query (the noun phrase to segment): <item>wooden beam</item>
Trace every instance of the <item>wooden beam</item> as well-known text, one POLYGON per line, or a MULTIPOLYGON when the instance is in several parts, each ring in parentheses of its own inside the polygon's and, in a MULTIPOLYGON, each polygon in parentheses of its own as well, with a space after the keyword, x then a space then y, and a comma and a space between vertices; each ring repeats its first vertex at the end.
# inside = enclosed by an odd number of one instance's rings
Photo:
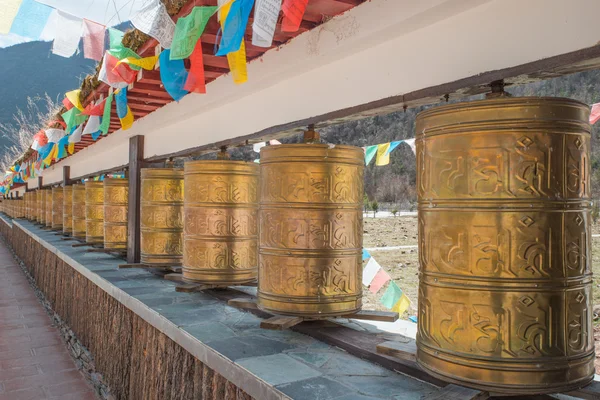
POLYGON ((40 176, 38 178, 38 189, 42 189, 43 183, 43 178, 44 177, 40 176))
POLYGON ((140 263, 140 221, 141 175, 141 169, 144 157, 144 135, 137 135, 130 138, 129 143, 129 171, 128 216, 127 260, 128 263, 140 263))
POLYGON ((71 182, 70 175, 70 166, 63 166, 63 187, 64 187, 68 186, 71 182))

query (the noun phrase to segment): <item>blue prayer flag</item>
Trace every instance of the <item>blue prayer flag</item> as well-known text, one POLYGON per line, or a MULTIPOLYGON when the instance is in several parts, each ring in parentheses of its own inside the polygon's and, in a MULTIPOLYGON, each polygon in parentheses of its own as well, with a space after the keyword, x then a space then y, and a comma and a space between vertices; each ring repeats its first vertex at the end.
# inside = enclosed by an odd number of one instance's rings
POLYGON ((363 249, 362 254, 362 259, 363 261, 371 257, 370 253, 365 249, 363 249))
POLYGON ((170 49, 164 49, 159 56, 160 72, 160 77, 165 89, 168 93, 175 101, 179 101, 189 92, 183 89, 187 79, 188 73, 185 68, 183 60, 170 60, 170 49))
POLYGON ((404 141, 395 141, 391 142, 389 147, 386 153, 384 154, 386 155, 390 154, 397 146, 403 142, 404 141))
POLYGON ((9 32, 17 35, 35 40, 39 39, 44 28, 53 9, 53 8, 37 2, 33 0, 23 0, 9 32))
POLYGON ((222 36, 219 48, 216 54, 218 56, 223 56, 239 50, 241 46, 251 10, 254 4, 254 0, 236 0, 232 3, 223 27, 222 36))

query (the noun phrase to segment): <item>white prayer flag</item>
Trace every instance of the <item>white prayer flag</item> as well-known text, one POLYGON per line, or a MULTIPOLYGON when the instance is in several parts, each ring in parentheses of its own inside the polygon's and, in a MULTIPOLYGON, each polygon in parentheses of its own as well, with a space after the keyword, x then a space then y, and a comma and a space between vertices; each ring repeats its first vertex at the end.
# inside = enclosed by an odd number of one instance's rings
POLYGON ((57 25, 56 20, 57 22, 58 16, 58 12, 55 8, 49 16, 39 38, 42 41, 53 41, 55 37, 55 33, 57 25))
POLYGON ((86 125, 82 133, 82 135, 91 134, 98 132, 100 129, 100 116, 90 116, 86 125))
POLYGON ((375 259, 374 257, 371 257, 366 265, 363 270, 363 285, 368 286, 369 286, 378 272, 381 268, 381 267, 375 259))
POLYGON ((416 152, 415 139, 413 138, 411 139, 405 139, 404 142, 409 145, 413 153, 416 154, 416 152))
POLYGON ((281 142, 277 140, 273 139, 274 140, 270 140, 269 143, 271 145, 281 145, 281 142))
POLYGON ((56 17, 53 18, 54 28, 54 40, 52 48, 52 52, 57 55, 68 58, 74 55, 78 48, 83 28, 83 23, 82 19, 63 12, 57 9, 56 17))
POLYGON ((61 129, 50 128, 45 130, 45 133, 48 139, 48 143, 58 143, 59 140, 66 135, 65 131, 61 129))
POLYGON ((175 30, 175 24, 169 15, 163 3, 159 0, 153 0, 146 6, 141 9, 139 13, 134 16, 131 20, 132 23, 136 28, 157 40, 163 48, 170 49, 175 30))
POLYGON ((80 124, 70 136, 69 135, 68 142, 71 143, 77 143, 81 141, 81 139, 83 128, 83 124, 80 124))
POLYGON ((252 27, 253 31, 252 44, 261 47, 271 47, 276 26, 281 8, 282 0, 257 0, 254 13, 254 19, 252 27))
POLYGON ((258 143, 255 143, 253 146, 253 151, 259 153, 261 148, 266 146, 266 142, 262 142, 258 143))

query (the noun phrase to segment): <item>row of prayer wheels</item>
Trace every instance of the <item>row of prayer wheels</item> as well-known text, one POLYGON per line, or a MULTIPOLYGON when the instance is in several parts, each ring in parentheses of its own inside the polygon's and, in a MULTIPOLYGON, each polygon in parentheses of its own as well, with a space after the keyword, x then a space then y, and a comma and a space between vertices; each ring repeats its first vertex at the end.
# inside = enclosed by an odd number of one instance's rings
POLYGON ((25 217, 26 213, 25 205, 23 199, 12 199, 8 198, 3 200, 0 204, 0 211, 6 214, 12 218, 20 218, 25 217))
MULTIPOLYGON (((448 105, 421 112, 416 121, 416 143, 420 274, 418 309, 417 362, 428 372, 443 379, 486 390, 518 394, 567 391, 587 384, 594 376, 594 347, 592 326, 590 200, 590 142, 589 107, 567 99, 498 97, 481 101, 448 105)), ((141 210, 142 263, 150 265, 182 265, 185 281, 222 285, 244 284, 258 278, 258 306, 271 313, 312 318, 352 314, 361 308, 363 151, 355 147, 302 144, 263 147, 260 165, 225 160, 188 162, 182 169, 146 169, 142 171, 141 210)), ((72 234, 98 241, 102 186, 104 190, 104 238, 108 237, 107 207, 127 207, 126 196, 107 197, 109 182, 72 186, 72 216, 62 218, 72 218, 72 234)), ((54 214, 43 211, 51 192, 43 189, 24 203, 38 206, 24 214, 54 227, 54 214)), ((18 214, 18 205, 8 205, 10 212, 18 214)), ((109 223, 124 224, 120 217, 109 223)))

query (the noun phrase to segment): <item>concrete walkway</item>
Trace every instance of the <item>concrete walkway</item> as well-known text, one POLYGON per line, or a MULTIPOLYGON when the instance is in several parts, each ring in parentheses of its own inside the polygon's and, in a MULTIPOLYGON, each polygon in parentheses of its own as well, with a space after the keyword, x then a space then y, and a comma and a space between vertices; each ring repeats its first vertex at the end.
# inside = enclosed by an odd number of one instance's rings
POLYGON ((68 400, 83 399, 88 400, 96 398, 91 388, 77 369, 74 363, 51 320, 38 300, 24 275, 4 243, 0 242, 0 400, 22 400, 55 399, 68 400))

